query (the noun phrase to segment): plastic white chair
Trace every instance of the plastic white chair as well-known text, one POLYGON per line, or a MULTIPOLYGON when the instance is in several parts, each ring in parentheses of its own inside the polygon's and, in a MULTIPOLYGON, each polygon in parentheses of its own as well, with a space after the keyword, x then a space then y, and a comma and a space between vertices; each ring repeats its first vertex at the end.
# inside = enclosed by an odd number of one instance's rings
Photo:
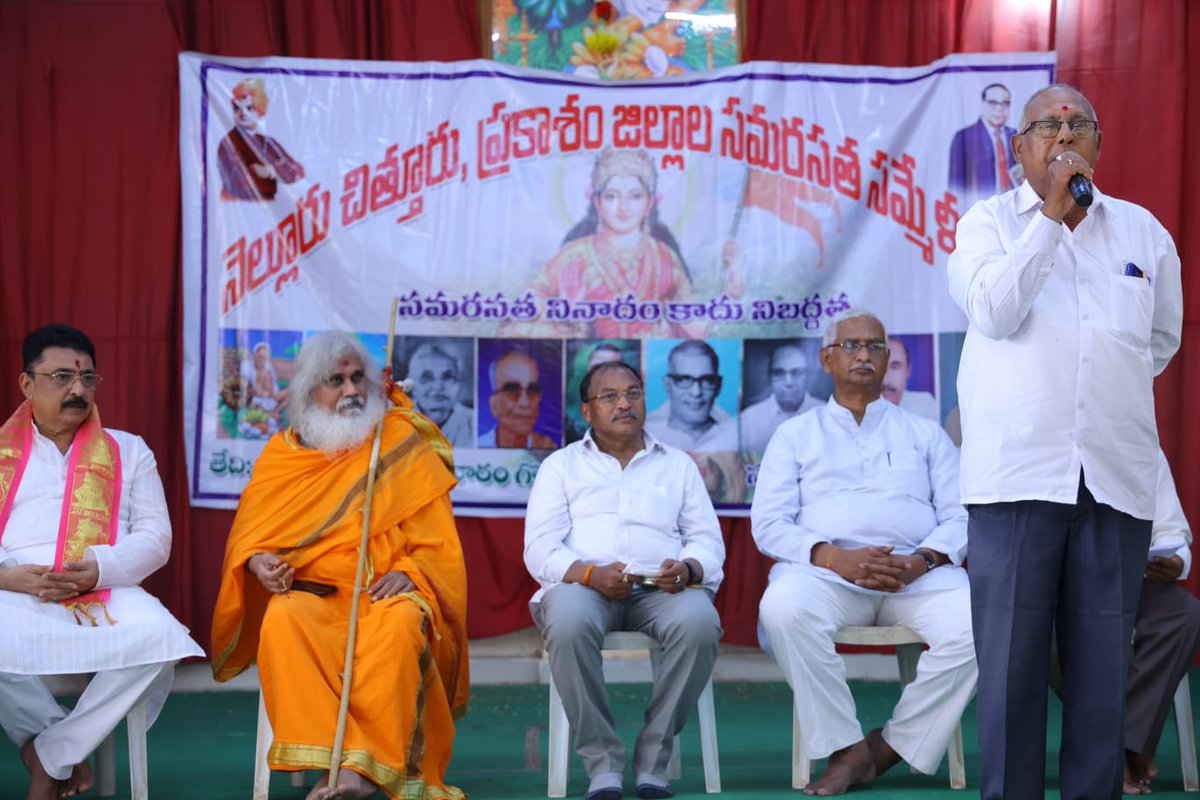
MULTIPOLYGON (((570 728, 561 698, 550 674, 549 683, 549 711, 548 730, 549 742, 547 796, 553 798, 565 797, 570 755, 570 728)), ((709 794, 721 792, 715 714, 711 677, 697 701, 697 709, 706 790, 709 794)), ((661 653, 661 643, 647 635, 639 632, 613 631, 605 636, 602 649, 606 651, 649 651, 652 671, 656 670, 661 653)), ((680 749, 677 737, 669 770, 669 777, 676 780, 680 777, 680 749)))
POLYGON ((1174 696, 1174 713, 1180 752, 1181 768, 1185 792, 1200 792, 1200 773, 1198 775, 1196 745, 1188 674, 1185 674, 1176 689, 1174 696))
MULTIPOLYGON (((253 791, 253 800, 267 800, 269 795, 270 769, 268 763, 268 753, 273 740, 273 731, 266 711, 264 699, 260 688, 259 696, 253 791)), ((291 773, 290 782, 293 787, 302 788, 306 787, 306 771, 295 771, 291 773)))
MULTIPOLYGON (((126 716, 130 774, 131 800, 148 800, 146 720, 144 703, 137 703, 126 716)), ((116 795, 115 740, 116 733, 112 730, 95 752, 96 789, 99 797, 111 797, 116 795)), ((87 686, 92 675, 80 674, 44 676, 43 681, 54 695, 81 695, 87 686)))
MULTIPOLYGON (((906 626, 847 626, 839 630, 834 637, 834 642, 840 644, 883 646, 895 646, 898 662, 901 686, 906 686, 915 679, 917 664, 924 641, 906 626)), ((801 721, 793 703, 792 786, 797 789, 803 789, 810 781, 811 763, 803 753, 801 745, 801 721)), ((961 720, 947 750, 951 789, 964 789, 966 784, 961 720)))

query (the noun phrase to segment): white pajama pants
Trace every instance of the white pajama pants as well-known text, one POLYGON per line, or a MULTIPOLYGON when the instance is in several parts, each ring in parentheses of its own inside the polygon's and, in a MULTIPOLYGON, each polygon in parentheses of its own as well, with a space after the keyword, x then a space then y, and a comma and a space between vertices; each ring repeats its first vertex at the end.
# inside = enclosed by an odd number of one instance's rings
POLYGON ((39 676, 0 672, 0 723, 11 740, 20 747, 31 739, 42 766, 53 779, 64 780, 69 777, 74 766, 87 758, 103 741, 138 702, 147 700, 147 726, 153 723, 170 689, 175 661, 125 667, 97 672, 88 685, 73 709, 66 709, 56 701, 39 676))
POLYGON ((930 646, 920 656, 915 680, 905 688, 882 735, 886 741, 909 765, 926 774, 935 772, 962 715, 976 688, 977 674, 972 632, 970 594, 965 571, 953 566, 938 568, 961 572, 961 585, 947 590, 890 594, 865 592, 845 583, 841 585, 806 571, 780 571, 778 565, 761 601, 759 618, 769 651, 793 689, 795 708, 801 722, 803 752, 811 759, 824 758, 865 738, 846 679, 845 661, 836 651, 831 637, 843 626, 902 625, 911 629, 930 646))

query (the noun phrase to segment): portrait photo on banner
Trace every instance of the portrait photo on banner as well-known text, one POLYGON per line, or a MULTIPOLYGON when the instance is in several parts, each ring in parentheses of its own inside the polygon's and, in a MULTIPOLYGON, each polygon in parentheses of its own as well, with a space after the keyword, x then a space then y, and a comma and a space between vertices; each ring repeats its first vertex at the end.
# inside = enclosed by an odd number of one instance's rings
POLYGON ((410 394, 417 409, 436 424, 453 448, 473 447, 475 443, 476 406, 475 389, 475 340, 467 337, 450 337, 399 335, 395 337, 391 366, 394 379, 398 381, 407 379, 414 382, 410 394))
POLYGON ((556 449, 562 444, 563 397, 562 393, 563 345, 562 340, 499 339, 483 338, 478 340, 478 380, 479 390, 477 447, 540 450, 556 449))
POLYGON ((299 331, 274 331, 258 329, 223 329, 221 333, 217 437, 224 439, 264 439, 288 426, 289 386, 294 370, 294 362, 303 338, 299 331))
POLYGON ((936 395, 937 376, 934 370, 934 337, 929 334, 894 334, 888 333, 889 358, 882 387, 882 397, 915 415, 940 423, 942 419, 936 395))

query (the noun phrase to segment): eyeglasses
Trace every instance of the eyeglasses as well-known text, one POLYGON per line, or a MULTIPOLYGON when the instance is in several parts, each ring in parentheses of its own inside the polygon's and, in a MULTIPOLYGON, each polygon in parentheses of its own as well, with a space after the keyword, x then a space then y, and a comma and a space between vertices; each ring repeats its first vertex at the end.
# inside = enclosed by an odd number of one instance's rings
POLYGON ((888 346, 886 342, 881 340, 844 340, 844 341, 828 345, 828 348, 835 348, 847 355, 856 355, 860 350, 865 349, 870 357, 879 356, 887 352, 888 346))
POLYGON ((587 402, 597 401, 603 406, 609 407, 614 406, 623 397, 631 403, 636 403, 642 400, 644 396, 644 389, 636 387, 620 392, 612 390, 605 391, 587 399, 587 402))
POLYGON ((780 380, 788 378, 794 381, 799 381, 807 377, 807 370, 802 368, 794 368, 790 369, 778 368, 771 368, 769 372, 771 380, 780 380))
POLYGON ((1001 101, 995 100, 986 100, 985 103, 989 108, 998 110, 1002 108, 1009 108, 1011 105, 1011 100, 1005 100, 1001 101))
POLYGON ((512 402, 519 402, 523 393, 531 402, 537 402, 541 397, 543 392, 543 388, 541 384, 537 382, 533 382, 523 386, 523 385, 517 382, 508 382, 497 388, 493 394, 503 394, 512 402))
POLYGON ((53 385, 58 388, 66 388, 78 380, 83 387, 88 390, 95 389, 102 380, 102 376, 94 372, 88 371, 78 371, 66 369, 60 369, 49 373, 45 372, 26 371, 31 376, 42 376, 48 378, 53 385))
POLYGON ((1063 124, 1067 125, 1073 138, 1083 139, 1090 138, 1098 132, 1098 124, 1097 120, 1082 119, 1062 120, 1049 118, 1032 121, 1019 135, 1023 135, 1032 131, 1035 136, 1042 138, 1051 138, 1057 136, 1063 124))
POLYGON ((712 391, 716 389, 721 380, 720 375, 708 375, 696 376, 680 374, 668 374, 666 377, 670 379, 676 387, 685 390, 690 389, 698 383, 703 390, 708 391, 712 391))

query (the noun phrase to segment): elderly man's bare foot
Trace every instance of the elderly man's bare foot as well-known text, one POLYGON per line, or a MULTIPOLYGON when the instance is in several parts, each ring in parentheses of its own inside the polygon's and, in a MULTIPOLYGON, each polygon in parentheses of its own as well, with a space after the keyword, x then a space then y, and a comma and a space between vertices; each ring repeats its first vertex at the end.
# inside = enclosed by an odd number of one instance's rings
POLYGON ((86 759, 74 767, 61 792, 60 797, 71 797, 88 791, 95 785, 94 773, 89 763, 86 759))
POLYGON ((827 796, 843 794, 852 786, 868 782, 875 778, 875 761, 868 741, 863 739, 853 745, 834 752, 830 757, 828 766, 823 774, 804 788, 804 793, 808 795, 827 796))
POLYGON ((324 771, 304 800, 317 800, 319 791, 326 788, 328 783, 329 771, 324 771))
POLYGON ((883 739, 881 727, 872 730, 867 734, 866 741, 870 749, 874 763, 874 771, 875 777, 882 775, 902 760, 901 756, 883 739))
POLYGON ((378 787, 361 775, 351 770, 340 768, 335 786, 329 787, 329 776, 326 772, 308 796, 307 800, 368 800, 376 795, 378 787))
POLYGON ((37 754, 32 739, 20 748, 20 754, 22 761, 31 775, 30 787, 27 796, 27 800, 58 800, 65 782, 52 778, 45 770, 37 754))
POLYGON ((1125 757, 1123 787, 1123 793, 1136 795, 1151 794, 1151 782, 1158 773, 1158 769, 1153 756, 1141 754, 1130 750, 1125 750, 1125 757))

